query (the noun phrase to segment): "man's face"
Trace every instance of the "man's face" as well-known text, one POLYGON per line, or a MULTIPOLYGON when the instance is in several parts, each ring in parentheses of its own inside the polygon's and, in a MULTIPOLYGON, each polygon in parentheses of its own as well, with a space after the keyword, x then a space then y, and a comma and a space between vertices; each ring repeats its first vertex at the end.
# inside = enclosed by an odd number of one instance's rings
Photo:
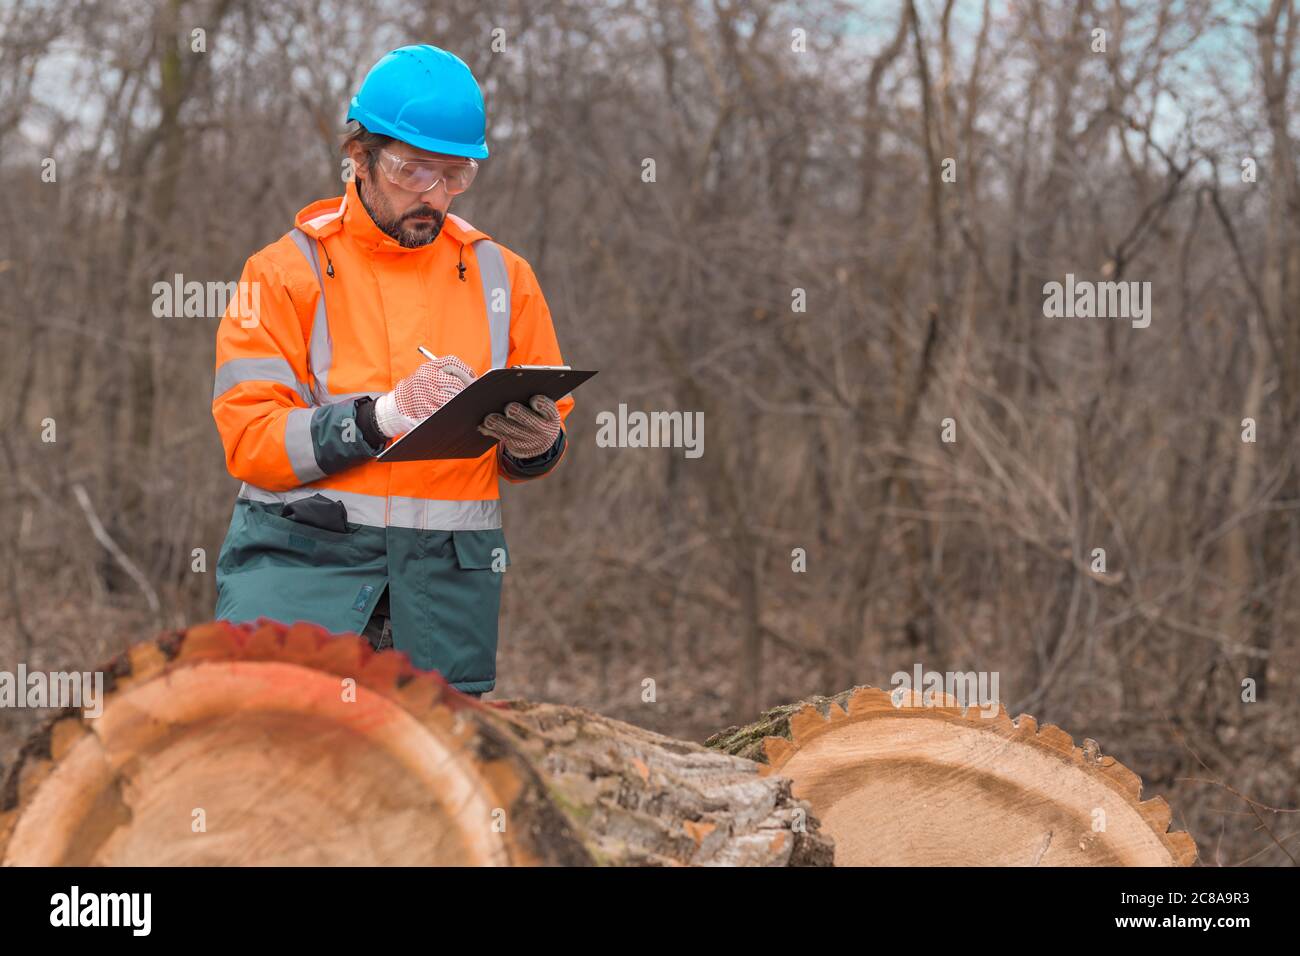
MULTIPOLYGON (((379 163, 383 158, 376 153, 376 165, 371 170, 364 148, 353 142, 349 147, 349 156, 352 160, 359 193, 368 212, 381 230, 405 247, 419 247, 432 242, 440 232, 451 200, 442 181, 423 194, 402 188, 391 182, 379 163)), ((403 160, 442 160, 457 161, 462 158, 421 150, 397 140, 382 148, 403 160)))

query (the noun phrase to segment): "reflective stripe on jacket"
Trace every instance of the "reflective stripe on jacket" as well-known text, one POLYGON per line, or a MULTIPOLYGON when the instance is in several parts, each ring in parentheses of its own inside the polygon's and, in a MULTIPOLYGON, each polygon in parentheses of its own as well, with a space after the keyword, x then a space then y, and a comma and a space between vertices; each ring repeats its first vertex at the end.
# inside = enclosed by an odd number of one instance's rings
MULTIPOLYGON (((416 347, 458 356, 478 373, 513 364, 564 364, 546 303, 529 263, 459 217, 449 213, 435 242, 407 249, 377 229, 350 182, 343 197, 315 202, 297 214, 296 228, 249 259, 241 276, 254 314, 241 313, 236 296, 218 328, 213 410, 231 474, 243 482, 217 569, 219 619, 311 620, 335 631, 360 631, 386 586, 390 594, 395 644, 420 667, 437 669, 463 690, 490 690, 494 683, 497 609, 506 553, 497 480, 526 481, 545 471, 516 465, 493 449, 477 459, 390 463, 377 461, 354 419, 357 398, 382 395, 424 361, 416 347), (285 503, 319 494, 345 506, 348 532, 315 528, 282 516, 285 503)), ((567 442, 564 430, 541 467, 547 471, 562 459, 567 442)), ((572 396, 556 403, 565 419, 573 407, 572 396)))

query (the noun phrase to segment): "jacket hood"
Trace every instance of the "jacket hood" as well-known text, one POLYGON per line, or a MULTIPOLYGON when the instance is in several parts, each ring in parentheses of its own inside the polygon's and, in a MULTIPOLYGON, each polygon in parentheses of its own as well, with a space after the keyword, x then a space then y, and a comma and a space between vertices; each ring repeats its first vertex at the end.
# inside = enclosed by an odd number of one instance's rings
POLYGON ((401 254, 417 253, 431 248, 439 242, 451 240, 463 245, 480 239, 489 238, 488 234, 476 228, 459 216, 449 211, 437 238, 427 246, 410 248, 402 245, 378 228, 362 204, 357 193, 355 181, 349 181, 344 196, 315 201, 299 211, 295 218, 295 225, 310 237, 322 239, 343 231, 347 233, 368 251, 401 254))

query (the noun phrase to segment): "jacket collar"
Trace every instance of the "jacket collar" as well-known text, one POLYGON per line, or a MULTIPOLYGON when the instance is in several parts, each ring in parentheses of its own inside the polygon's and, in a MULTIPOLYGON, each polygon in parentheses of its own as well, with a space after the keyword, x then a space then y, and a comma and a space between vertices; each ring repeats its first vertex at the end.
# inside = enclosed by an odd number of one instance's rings
POLYGON ((342 233, 355 241, 368 253, 415 254, 431 251, 441 243, 451 241, 461 245, 489 237, 459 216, 448 212, 437 239, 424 247, 406 248, 378 228, 361 202, 354 181, 349 181, 344 196, 316 201, 300 210, 295 219, 295 225, 309 236, 319 239, 342 233))

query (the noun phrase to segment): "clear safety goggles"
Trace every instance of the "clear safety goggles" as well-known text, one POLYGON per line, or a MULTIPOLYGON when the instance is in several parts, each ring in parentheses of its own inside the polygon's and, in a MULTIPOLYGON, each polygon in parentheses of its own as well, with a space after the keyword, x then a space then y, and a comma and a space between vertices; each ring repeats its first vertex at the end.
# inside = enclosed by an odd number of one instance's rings
POLYGON ((384 149, 380 149, 378 163, 391 183, 401 188, 418 193, 428 192, 441 181, 449 195, 457 195, 467 190, 473 182, 479 167, 474 159, 450 161, 434 160, 406 160, 384 149))

